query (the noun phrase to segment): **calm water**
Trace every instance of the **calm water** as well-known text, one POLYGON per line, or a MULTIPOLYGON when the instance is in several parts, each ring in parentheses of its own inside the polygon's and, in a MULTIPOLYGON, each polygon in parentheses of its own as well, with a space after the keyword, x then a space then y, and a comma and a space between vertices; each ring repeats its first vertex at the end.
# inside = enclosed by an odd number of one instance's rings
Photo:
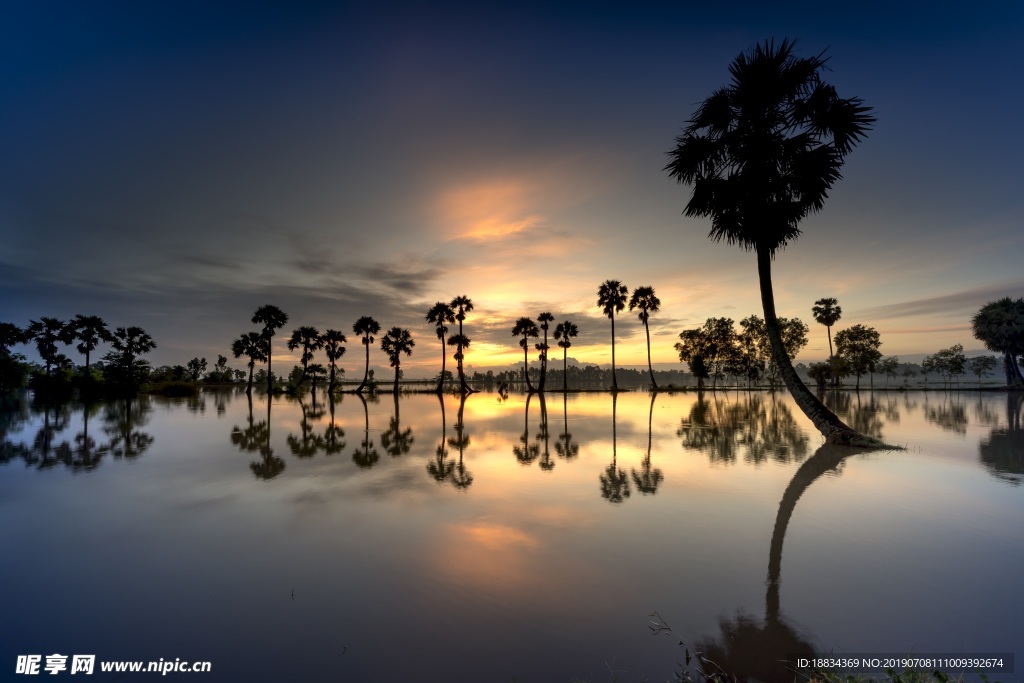
POLYGON ((792 679, 775 660, 797 652, 1012 652, 1023 664, 1021 569, 1024 565, 1024 434, 1022 397, 966 392, 843 394, 829 400, 846 419, 908 451, 864 454, 827 448, 786 395, 736 393, 659 395, 639 393, 535 397, 476 394, 465 401, 426 395, 316 401, 221 393, 190 400, 139 399, 132 402, 50 409, 22 406, 0 417, 0 583, 3 587, 0 680, 14 678, 16 654, 95 654, 98 660, 209 660, 213 673, 178 676, 199 681, 467 681, 670 680, 682 655, 672 638, 650 635, 647 616, 656 609, 682 638, 743 673, 765 680, 792 679))

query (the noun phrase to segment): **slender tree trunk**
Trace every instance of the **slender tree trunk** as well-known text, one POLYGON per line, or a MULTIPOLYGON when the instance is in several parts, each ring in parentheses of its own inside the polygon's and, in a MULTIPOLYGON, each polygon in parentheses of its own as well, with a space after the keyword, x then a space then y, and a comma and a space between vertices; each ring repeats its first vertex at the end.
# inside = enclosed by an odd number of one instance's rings
POLYGON ((523 343, 524 349, 524 377, 526 381, 528 390, 531 394, 535 391, 530 380, 528 370, 528 338, 524 335, 523 343))
POLYGON ((361 383, 357 389, 356 388, 356 393, 361 394, 367 384, 368 376, 369 352, 369 345, 368 338, 364 337, 363 342, 366 349, 366 360, 364 372, 364 377, 361 383))
POLYGON ((272 337, 267 337, 267 353, 268 371, 267 375, 268 385, 268 395, 273 394, 272 355, 272 337))
MULTIPOLYGON (((464 365, 464 350, 461 344, 458 348, 458 353, 459 357, 458 362, 458 369, 460 380, 461 394, 465 395, 473 391, 468 385, 465 378, 464 365)), ((460 339, 463 335, 463 322, 460 318, 459 323, 459 329, 460 339)))
POLYGON ((446 354, 445 352, 446 348, 444 336, 441 336, 442 356, 442 369, 436 389, 435 393, 440 394, 443 392, 446 364, 446 354))
POLYGON ((336 370, 335 365, 333 361, 331 361, 330 366, 330 376, 328 389, 327 391, 328 395, 333 394, 335 384, 336 374, 336 370))
MULTIPOLYGON (((250 362, 249 367, 249 376, 246 393, 250 398, 250 404, 251 402, 251 398, 253 379, 254 366, 254 362, 250 362)), ((250 412, 251 410, 251 404, 250 406, 250 412)))
POLYGON ((543 344, 544 348, 541 363, 540 377, 539 382, 538 391, 542 393, 544 392, 546 381, 546 370, 548 350, 548 345, 547 328, 544 331, 544 339, 543 344))
MULTIPOLYGON (((563 393, 567 393, 567 348, 563 348, 563 393)), ((568 341, 568 339, 565 340, 568 341)))
POLYGON ((830 365, 832 377, 831 378, 833 386, 838 386, 838 377, 835 366, 835 359, 833 349, 831 334, 831 327, 830 324, 827 328, 827 333, 830 351, 830 365))
POLYGON ((394 383, 393 392, 396 398, 396 407, 397 405, 397 398, 399 387, 400 363, 396 363, 395 368, 395 376, 394 383))
POLYGON ((767 332, 771 347, 773 359, 788 389, 799 407, 830 444, 859 446, 880 448, 886 446, 882 442, 857 432, 845 424, 816 397, 803 383, 795 371, 784 347, 775 310, 773 290, 771 279, 771 255, 766 248, 757 248, 757 255, 759 282, 767 332))
POLYGON ((614 324, 614 309, 611 316, 611 323, 612 355, 612 379, 613 381, 612 386, 613 390, 618 391, 615 369, 615 347, 614 324))
POLYGON ((650 340, 649 327, 647 321, 644 321, 647 344, 647 350, 649 370, 652 388, 656 390, 658 388, 654 377, 652 363, 651 363, 650 340))

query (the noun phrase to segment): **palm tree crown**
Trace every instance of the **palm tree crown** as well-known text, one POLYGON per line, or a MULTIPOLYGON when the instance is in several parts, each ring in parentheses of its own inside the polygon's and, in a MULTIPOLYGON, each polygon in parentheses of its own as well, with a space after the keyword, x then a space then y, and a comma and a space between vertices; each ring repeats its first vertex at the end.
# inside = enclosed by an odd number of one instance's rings
POLYGON ((983 342, 989 350, 1004 354, 1004 368, 1008 387, 1024 385, 1024 379, 1018 359, 1024 352, 1024 298, 1013 299, 1006 297, 986 304, 971 318, 974 337, 983 342))
POLYGON ((381 348, 389 358, 391 366, 395 368, 395 375, 394 390, 397 395, 398 389, 398 382, 400 375, 400 359, 402 352, 410 357, 415 343, 408 330, 396 326, 390 329, 381 340, 381 348))
POLYGON ((268 390, 272 390, 273 385, 272 362, 272 338, 277 330, 283 327, 288 322, 288 316, 279 307, 272 305, 265 305, 258 308, 255 312, 252 318, 252 323, 263 325, 262 335, 266 338, 267 344, 266 348, 268 368, 268 390))
POLYGON ((329 329, 320 337, 323 343, 323 347, 329 363, 329 382, 328 393, 332 392, 334 387, 337 370, 337 362, 343 356, 346 351, 345 343, 347 343, 347 337, 339 331, 333 329, 329 329))
POLYGON ((518 336, 522 335, 519 345, 524 349, 524 376, 529 392, 534 391, 528 372, 528 361, 529 337, 535 338, 539 336, 539 330, 535 322, 531 318, 523 316, 518 319, 512 329, 512 336, 518 336))
POLYGON ((446 342, 445 337, 449 331, 447 324, 455 323, 455 311, 451 303, 437 302, 426 312, 426 321, 435 325, 437 338, 441 341, 442 351, 442 367, 436 390, 439 394, 443 389, 446 361, 446 355, 445 348, 446 342))
POLYGON ((463 323, 466 317, 466 313, 472 311, 474 307, 473 302, 466 295, 460 295, 453 298, 450 305, 455 311, 455 318, 459 324, 459 334, 451 339, 459 340, 454 344, 449 339, 449 345, 455 346, 456 350, 455 359, 457 360, 461 392, 466 395, 472 391, 466 382, 463 363, 464 359, 464 350, 469 347, 470 339, 464 335, 463 328, 463 323))
POLYGON ((265 337, 261 333, 255 332, 250 332, 242 335, 232 343, 232 351, 236 359, 244 355, 249 358, 249 378, 247 386, 247 393, 251 393, 254 367, 257 362, 266 362, 267 358, 267 342, 265 337))
POLYGON ((322 349, 324 344, 319 332, 316 328, 309 326, 303 326, 294 330, 287 344, 289 350, 294 350, 302 347, 302 352, 300 359, 303 369, 303 374, 299 381, 300 384, 304 381, 307 374, 309 362, 313 359, 315 351, 322 349))
POLYGON ((557 325, 554 332, 554 337, 557 341, 558 346, 563 348, 563 391, 567 391, 567 349, 572 346, 571 338, 578 336, 578 326, 570 321, 566 320, 557 325))
POLYGON ((76 349, 86 357, 86 374, 88 375, 90 363, 90 355, 98 346, 101 341, 110 342, 113 338, 105 321, 98 316, 88 316, 77 314, 65 327, 66 337, 70 342, 76 340, 80 342, 76 349))

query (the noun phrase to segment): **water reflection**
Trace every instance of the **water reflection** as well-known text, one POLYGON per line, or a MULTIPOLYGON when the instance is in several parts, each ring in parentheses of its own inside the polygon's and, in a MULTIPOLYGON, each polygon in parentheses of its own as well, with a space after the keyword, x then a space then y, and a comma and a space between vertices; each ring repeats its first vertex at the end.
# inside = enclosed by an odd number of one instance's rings
POLYGON ((427 472, 434 480, 440 484, 448 480, 451 476, 454 469, 454 463, 447 461, 448 453, 446 435, 446 426, 445 405, 443 395, 438 394, 438 400, 440 405, 441 415, 441 439, 435 451, 435 459, 431 461, 427 464, 427 472))
POLYGON ((969 423, 966 407, 961 400, 959 394, 941 396, 937 402, 934 396, 926 392, 923 408, 924 417, 927 421, 936 424, 944 430, 965 436, 969 423))
POLYGON ((558 457, 570 461, 578 457, 579 451, 579 444, 573 441, 573 436, 568 429, 568 425, 567 394, 563 393, 563 429, 555 446, 558 457))
POLYGON ((518 444, 514 445, 512 450, 518 462, 522 465, 530 465, 539 456, 539 445, 532 443, 529 426, 529 409, 531 400, 535 394, 531 391, 527 395, 524 407, 524 428, 518 444))
POLYGON ((248 409, 248 426, 243 430, 235 426, 231 433, 231 442, 240 449, 247 452, 258 452, 261 459, 250 463, 249 467, 255 477, 262 480, 269 480, 275 478, 285 470, 285 464, 282 459, 274 455, 270 442, 271 432, 271 397, 267 395, 267 418, 254 423, 252 395, 247 393, 248 409))
POLYGON ((300 433, 296 435, 291 433, 285 438, 291 454, 300 459, 311 458, 326 447, 325 436, 317 432, 311 422, 322 418, 324 414, 323 410, 317 407, 315 393, 312 394, 312 404, 308 407, 300 398, 296 400, 299 404, 302 416, 300 422, 300 433))
POLYGON ((408 453, 414 441, 411 428, 401 429, 399 406, 399 396, 396 392, 394 395, 394 415, 389 422, 389 428, 381 436, 381 445, 390 456, 397 457, 408 453))
POLYGON ((464 418, 465 406, 468 395, 464 393, 460 397, 460 404, 455 428, 456 436, 448 440, 449 446, 458 449, 459 458, 448 480, 455 488, 464 491, 472 485, 474 478, 472 474, 466 467, 463 459, 465 450, 471 443, 470 437, 465 429, 464 418))
MULTIPOLYGON (((344 430, 336 424, 335 418, 336 400, 332 394, 328 393, 329 409, 329 414, 330 418, 329 423, 325 430, 323 438, 323 448, 326 455, 334 455, 343 452, 347 445, 344 440, 345 436, 344 430)), ((339 394, 339 403, 341 399, 339 394)))
MULTIPOLYGON (((360 444, 361 450, 357 448, 352 455, 353 462, 359 467, 365 469, 372 468, 379 460, 380 456, 375 447, 374 443, 370 437, 367 398, 360 394, 356 394, 360 400, 362 404, 364 412, 364 436, 360 444)), ((375 394, 368 397, 375 403, 380 402, 375 394)))
POLYGON ((769 550, 768 576, 766 582, 765 615, 763 622, 747 614, 737 614, 733 619, 723 619, 719 621, 720 637, 702 641, 698 646, 707 662, 702 663, 702 668, 707 675, 723 670, 740 681, 755 680, 767 683, 790 683, 796 675, 790 663, 794 657, 815 653, 811 637, 786 621, 780 609, 780 595, 782 552, 786 531, 798 501, 805 491, 823 474, 839 472, 845 459, 865 450, 825 444, 799 467, 784 492, 777 513, 769 550))
POLYGON ((612 392, 612 462, 599 477, 601 494, 603 498, 614 504, 621 503, 631 495, 629 480, 625 472, 617 467, 617 406, 618 392, 612 392))
POLYGON ((662 471, 651 466, 651 452, 653 433, 652 427, 654 404, 659 392, 651 392, 648 420, 648 441, 646 454, 639 471, 634 468, 631 473, 636 488, 644 495, 654 495, 664 478, 662 471))
POLYGON ((681 420, 677 435, 681 437, 683 449, 704 452, 713 463, 734 464, 742 450, 744 462, 759 465, 770 459, 782 463, 804 460, 808 450, 808 437, 795 418, 789 406, 776 398, 775 394, 748 393, 737 397, 734 401, 723 400, 717 393, 709 403, 704 392, 699 392, 696 401, 691 405, 688 416, 681 420))
POLYGON ((979 444, 979 455, 981 463, 996 477, 1017 486, 1021 484, 1021 475, 1024 475, 1024 428, 1022 428, 1022 408, 1024 408, 1024 396, 1016 392, 1006 395, 1006 428, 994 427, 988 436, 982 439, 979 444))

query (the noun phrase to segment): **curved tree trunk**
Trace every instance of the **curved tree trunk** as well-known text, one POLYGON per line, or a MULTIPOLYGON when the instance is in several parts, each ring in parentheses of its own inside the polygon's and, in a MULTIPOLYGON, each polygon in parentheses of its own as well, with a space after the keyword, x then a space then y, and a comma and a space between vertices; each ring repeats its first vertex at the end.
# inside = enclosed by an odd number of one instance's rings
POLYGON ((446 354, 445 352, 446 348, 444 336, 441 336, 442 356, 442 368, 438 383, 435 392, 441 394, 443 391, 444 382, 446 366, 446 354))
POLYGON ((757 248, 757 256, 759 281, 767 334, 770 342, 773 360, 788 390, 799 407, 830 444, 882 448, 888 447, 884 443, 855 431, 844 423, 817 398, 803 383, 795 371, 784 347, 775 310, 771 274, 771 255, 767 249, 757 248))
POLYGON ((1007 351, 1004 355, 1004 370, 1008 387, 1019 387, 1024 386, 1024 377, 1014 355, 1007 351))
POLYGON ((654 377, 652 364, 651 363, 650 340, 649 327, 646 319, 644 323, 645 327, 647 346, 647 350, 649 371, 651 380, 652 388, 656 390, 658 388, 654 377))
POLYGON ((612 355, 612 389, 616 391, 618 390, 615 370, 615 348, 614 325, 614 309, 611 316, 611 323, 612 355))
POLYGON ((525 335, 523 340, 524 352, 524 377, 529 392, 533 393, 535 390, 530 380, 528 370, 528 340, 525 335))

